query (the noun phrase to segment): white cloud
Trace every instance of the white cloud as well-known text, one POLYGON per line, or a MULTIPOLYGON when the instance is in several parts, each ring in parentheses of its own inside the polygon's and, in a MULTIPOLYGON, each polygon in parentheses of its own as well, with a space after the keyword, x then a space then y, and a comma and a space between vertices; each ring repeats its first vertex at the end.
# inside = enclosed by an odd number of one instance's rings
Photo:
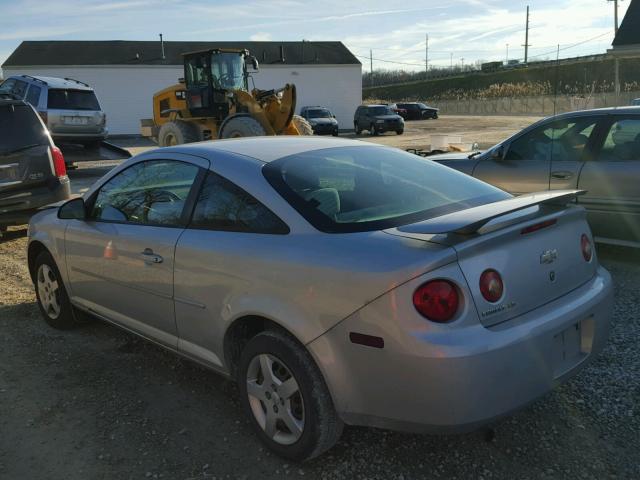
POLYGON ((255 41, 270 41, 272 40, 272 36, 270 33, 266 32, 257 32, 249 37, 250 40, 255 41))

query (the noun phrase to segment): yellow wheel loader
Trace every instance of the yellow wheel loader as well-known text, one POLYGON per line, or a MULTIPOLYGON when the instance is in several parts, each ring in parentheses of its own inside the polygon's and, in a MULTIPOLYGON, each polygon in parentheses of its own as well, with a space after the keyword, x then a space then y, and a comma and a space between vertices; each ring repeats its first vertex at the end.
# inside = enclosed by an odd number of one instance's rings
POLYGON ((296 85, 288 84, 278 90, 265 90, 253 89, 249 92, 250 73, 258 71, 258 61, 246 50, 213 49, 183 54, 184 77, 178 83, 155 93, 153 99, 153 120, 141 120, 141 132, 143 136, 155 137, 160 147, 212 139, 272 135, 313 135, 311 125, 303 118, 294 114, 296 103, 296 85))

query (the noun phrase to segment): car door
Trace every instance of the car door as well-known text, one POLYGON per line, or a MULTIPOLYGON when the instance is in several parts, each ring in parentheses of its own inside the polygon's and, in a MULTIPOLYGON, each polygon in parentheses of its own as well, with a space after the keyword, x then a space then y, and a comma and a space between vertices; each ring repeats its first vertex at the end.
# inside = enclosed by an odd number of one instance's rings
POLYGON ((491 151, 495 153, 483 156, 473 171, 474 176, 516 195, 551 189, 575 188, 586 152, 590 149, 590 142, 598 119, 594 117, 570 117, 561 119, 554 119, 534 127, 491 151))
POLYGON ((602 130, 601 143, 594 157, 585 163, 579 178, 578 187, 587 191, 585 195, 579 198, 579 203, 587 209, 589 222, 595 236, 617 243, 640 242, 640 157, 640 115, 617 114, 606 117, 602 130))
POLYGON ((88 217, 86 221, 71 220, 67 228, 65 238, 67 264, 73 302, 109 320, 129 328, 170 347, 177 347, 176 330, 173 303, 173 274, 175 245, 186 224, 192 191, 201 171, 208 167, 208 161, 187 155, 172 154, 168 156, 160 153, 126 167, 108 179, 87 201, 88 217))
POLYGON ((175 308, 179 337, 179 350, 185 354, 204 362, 215 368, 223 368, 223 335, 231 315, 229 303, 251 289, 254 282, 277 282, 277 272, 264 263, 271 262, 280 255, 285 255, 291 250, 285 236, 290 232, 288 226, 265 206, 244 190, 228 180, 210 170, 198 197, 191 222, 178 241, 175 256, 175 308), (271 272, 268 279, 260 279, 260 272, 271 272))

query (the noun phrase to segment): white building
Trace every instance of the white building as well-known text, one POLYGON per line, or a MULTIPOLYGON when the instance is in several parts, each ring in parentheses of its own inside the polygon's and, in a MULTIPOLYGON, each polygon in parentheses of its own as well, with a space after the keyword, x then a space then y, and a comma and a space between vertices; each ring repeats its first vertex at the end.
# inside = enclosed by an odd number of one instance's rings
POLYGON ((25 74, 77 79, 92 86, 107 116, 108 127, 111 134, 139 134, 139 119, 152 117, 152 97, 155 92, 175 83, 184 76, 181 54, 211 48, 247 48, 260 62, 260 71, 252 76, 256 87, 262 89, 280 88, 289 82, 297 86, 297 110, 306 105, 319 105, 327 107, 336 115, 342 129, 353 129, 353 115, 362 98, 361 64, 341 42, 177 42, 121 41, 24 41, 1 66, 4 78, 14 75, 25 74))

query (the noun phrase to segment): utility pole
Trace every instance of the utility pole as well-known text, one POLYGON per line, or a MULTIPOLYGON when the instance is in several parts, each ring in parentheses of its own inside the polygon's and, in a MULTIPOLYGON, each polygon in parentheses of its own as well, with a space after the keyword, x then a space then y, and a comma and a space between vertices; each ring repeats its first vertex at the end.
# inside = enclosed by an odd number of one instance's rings
MULTIPOLYGON (((615 55, 614 62, 614 86, 616 98, 619 99, 621 88, 620 89, 619 66, 619 58, 615 55)), ((618 17, 618 0, 606 0, 609 1, 613 1, 614 5, 614 39, 617 35, 619 26, 618 17)))
POLYGON ((370 49, 370 86, 373 86, 373 64, 372 49, 370 49))
POLYGON ((450 53, 450 69, 453 70, 453 53, 450 53))
POLYGON ((427 33, 426 35, 426 41, 425 60, 425 79, 427 75, 428 77, 428 59, 429 41, 429 37, 427 33))
POLYGON ((464 58, 465 57, 461 58, 461 65, 463 71, 464 69, 464 58))
POLYGON ((508 64, 509 60, 509 43, 507 43, 506 46, 506 62, 504 63, 508 64))
POLYGON ((528 62, 528 48, 532 45, 529 45, 529 18, 530 20, 529 11, 529 7, 527 4, 526 11, 526 15, 525 44, 523 45, 525 49, 524 56, 524 63, 527 64, 528 62))

